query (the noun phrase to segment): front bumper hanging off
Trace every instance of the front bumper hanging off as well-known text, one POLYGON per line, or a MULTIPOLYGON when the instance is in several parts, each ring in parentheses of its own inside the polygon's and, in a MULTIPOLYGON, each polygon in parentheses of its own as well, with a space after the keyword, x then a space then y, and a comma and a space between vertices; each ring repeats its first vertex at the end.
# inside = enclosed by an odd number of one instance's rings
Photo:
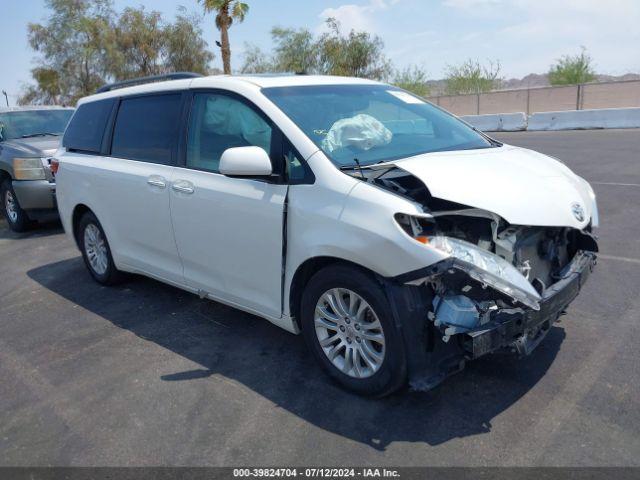
MULTIPOLYGON (((418 278, 424 278, 425 272, 434 275, 460 275, 445 262, 434 269, 417 271, 394 279, 382 279, 391 303, 395 321, 402 334, 406 352, 410 385, 417 390, 430 390, 450 375, 463 369, 466 361, 478 358, 489 353, 501 351, 527 355, 539 345, 555 322, 576 297, 596 264, 596 253, 581 250, 559 275, 559 279, 543 293, 539 311, 524 307, 500 308, 490 312, 490 319, 475 329, 455 335, 446 342, 441 340, 442 333, 426 316, 431 307, 431 301, 424 286, 408 283, 418 278)), ((489 288, 480 288, 487 296, 495 296, 496 291, 492 294, 489 288)))
POLYGON ((539 310, 507 309, 498 310, 492 316, 491 321, 480 329, 465 333, 464 348, 473 358, 477 358, 488 353, 506 349, 524 355, 531 353, 540 343, 553 324, 576 297, 592 271, 596 263, 596 255, 591 252, 579 252, 573 260, 560 274, 560 279, 543 293, 539 310))

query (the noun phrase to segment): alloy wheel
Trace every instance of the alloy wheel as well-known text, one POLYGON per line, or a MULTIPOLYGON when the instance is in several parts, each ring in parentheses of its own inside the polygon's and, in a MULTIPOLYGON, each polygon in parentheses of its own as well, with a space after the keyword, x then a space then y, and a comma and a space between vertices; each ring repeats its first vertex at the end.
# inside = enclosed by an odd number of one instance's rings
POLYGON ((108 255, 106 243, 100 230, 94 223, 88 223, 84 231, 84 247, 87 258, 91 267, 97 275, 102 275, 106 273, 108 266, 108 255))
POLYGON ((8 218, 13 223, 17 222, 18 218, 18 207, 15 199, 12 192, 8 189, 5 194, 5 206, 8 218))
POLYGON ((333 365, 345 374, 355 378, 366 378, 372 376, 379 370, 383 363, 385 355, 385 337, 381 322, 373 309, 360 295, 348 289, 342 288, 334 288, 321 295, 317 303, 314 316, 315 331, 322 350, 333 365))

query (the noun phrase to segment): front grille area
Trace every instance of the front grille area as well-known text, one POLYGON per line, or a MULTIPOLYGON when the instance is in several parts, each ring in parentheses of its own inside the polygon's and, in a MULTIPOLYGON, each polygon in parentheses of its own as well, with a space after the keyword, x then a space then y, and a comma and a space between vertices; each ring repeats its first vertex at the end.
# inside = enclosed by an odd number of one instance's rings
POLYGON ((516 242, 515 247, 514 263, 540 294, 556 281, 558 273, 570 262, 569 251, 569 242, 565 229, 543 229, 531 228, 524 232, 516 242))
POLYGON ((43 167, 45 172, 45 176, 48 181, 50 182, 54 182, 55 180, 55 176, 50 167, 52 158, 50 157, 43 157, 42 159, 41 157, 43 167))

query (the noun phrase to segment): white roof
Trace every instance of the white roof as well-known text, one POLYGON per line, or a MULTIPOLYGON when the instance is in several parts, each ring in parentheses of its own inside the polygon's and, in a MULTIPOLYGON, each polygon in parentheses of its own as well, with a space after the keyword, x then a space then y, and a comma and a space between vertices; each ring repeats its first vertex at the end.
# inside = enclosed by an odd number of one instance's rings
POLYGON ((12 112, 21 111, 27 111, 50 110, 73 110, 73 107, 52 106, 34 105, 30 105, 28 106, 22 106, 8 107, 0 108, 0 113, 12 112))
POLYGON ((191 87, 198 88, 227 88, 241 84, 258 89, 272 87, 300 86, 311 85, 339 85, 362 84, 380 84, 375 81, 351 77, 312 75, 269 74, 265 75, 216 75, 203 77, 147 83, 123 88, 118 88, 105 92, 85 97, 77 103, 80 104, 85 102, 127 95, 174 90, 187 89, 191 87))
POLYGON ((313 75, 249 75, 243 76, 239 76, 227 77, 236 80, 250 82, 262 88, 275 87, 295 86, 316 85, 361 84, 375 84, 380 83, 370 80, 352 77, 313 75))

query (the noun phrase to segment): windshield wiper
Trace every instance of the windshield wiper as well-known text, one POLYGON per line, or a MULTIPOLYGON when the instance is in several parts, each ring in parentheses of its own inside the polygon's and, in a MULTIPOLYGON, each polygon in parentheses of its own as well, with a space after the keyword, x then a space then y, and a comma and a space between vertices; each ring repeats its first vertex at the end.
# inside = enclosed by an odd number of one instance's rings
POLYGON ((360 174, 363 179, 367 179, 366 178, 362 170, 362 166, 360 162, 357 158, 353 158, 354 163, 350 165, 346 165, 340 166, 340 170, 353 170, 357 168, 358 169, 360 174))
MULTIPOLYGON (((339 167, 340 170, 352 170, 357 169, 361 171, 364 169, 370 169, 375 166, 381 164, 391 162, 398 159, 384 159, 371 163, 363 165, 356 159, 354 159, 354 163, 345 165, 339 167)), ((430 153, 429 151, 424 153, 430 153)))
POLYGON ((495 147, 502 147, 503 145, 504 144, 494 139, 485 133, 473 126, 471 126, 472 130, 484 137, 489 143, 495 147))
POLYGON ((19 138, 30 138, 40 136, 60 136, 60 133, 43 132, 38 132, 40 133, 26 134, 28 135, 23 135, 19 138))

